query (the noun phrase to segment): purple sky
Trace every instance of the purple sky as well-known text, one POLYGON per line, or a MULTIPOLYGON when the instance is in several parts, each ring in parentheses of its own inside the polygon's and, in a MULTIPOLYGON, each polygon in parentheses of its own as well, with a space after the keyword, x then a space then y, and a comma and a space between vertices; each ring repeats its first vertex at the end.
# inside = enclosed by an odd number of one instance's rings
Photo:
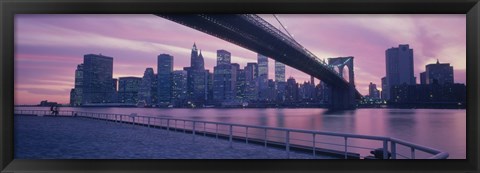
MULTIPOLYGON (((69 103, 69 90, 74 87, 74 72, 77 65, 83 62, 83 55, 91 53, 114 57, 114 78, 125 76, 142 76, 146 67, 156 68, 156 56, 164 52, 174 56, 174 69, 181 69, 190 64, 190 49, 195 41, 205 59, 205 67, 212 71, 216 61, 216 50, 224 49, 232 53, 232 63, 239 63, 242 69, 249 62, 256 62, 257 54, 253 52, 209 35, 159 17, 144 14, 138 15, 83 15, 31 15, 25 14, 15 16, 15 104, 37 104, 42 100, 69 103)), ((385 76, 385 49, 408 43, 414 50, 414 71, 419 83, 419 73, 425 70, 425 64, 435 63, 437 58, 443 63, 450 63, 454 68, 455 83, 466 83, 466 20, 465 15, 338 15, 302 15, 281 14, 276 15, 297 41, 321 59, 343 56, 354 56, 356 87, 363 95, 368 94, 368 84, 373 81, 381 90, 381 77, 385 76)), ((287 66, 286 77, 295 77, 298 83, 309 80, 309 76, 297 70, 287 66)), ((269 58, 269 78, 274 78, 274 61, 269 58)), ((280 27, 272 15, 260 15, 275 26, 280 27)))

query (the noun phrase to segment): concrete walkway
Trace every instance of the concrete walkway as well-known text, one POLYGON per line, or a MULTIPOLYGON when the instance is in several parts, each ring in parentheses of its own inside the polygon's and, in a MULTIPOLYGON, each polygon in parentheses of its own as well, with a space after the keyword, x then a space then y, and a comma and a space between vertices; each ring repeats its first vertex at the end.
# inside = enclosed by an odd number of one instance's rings
MULTIPOLYGON (((210 137, 196 136, 194 141, 191 134, 185 134, 180 132, 176 132, 150 128, 82 118, 68 117, 54 117, 20 116, 16 115, 14 119, 14 133, 15 159, 287 159, 287 154, 285 150, 254 145, 237 142, 234 142, 232 147, 229 146, 229 142, 225 140, 218 140, 210 137)), ((290 152, 290 159, 314 159, 312 154, 292 152, 290 152)), ((316 159, 337 159, 330 157, 317 155, 316 159)))

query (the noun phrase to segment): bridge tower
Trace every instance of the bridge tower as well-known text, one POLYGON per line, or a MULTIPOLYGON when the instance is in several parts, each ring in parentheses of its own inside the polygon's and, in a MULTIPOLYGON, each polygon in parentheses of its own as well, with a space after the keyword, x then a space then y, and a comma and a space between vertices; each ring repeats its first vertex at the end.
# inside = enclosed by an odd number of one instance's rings
POLYGON ((332 68, 338 68, 340 77, 344 78, 343 73, 345 65, 348 67, 348 87, 328 87, 328 91, 330 92, 330 109, 338 110, 355 109, 356 107, 356 101, 355 97, 356 91, 355 84, 353 56, 347 57, 328 58, 328 65, 332 68))

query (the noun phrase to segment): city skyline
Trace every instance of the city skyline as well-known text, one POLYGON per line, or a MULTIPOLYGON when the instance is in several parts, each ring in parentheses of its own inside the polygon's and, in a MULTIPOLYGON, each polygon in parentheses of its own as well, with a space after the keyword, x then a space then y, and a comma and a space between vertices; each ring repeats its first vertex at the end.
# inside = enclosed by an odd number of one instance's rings
MULTIPOLYGON (((215 50, 224 49, 232 53, 231 63, 237 63, 243 68, 247 62, 256 62, 257 54, 222 40, 152 15, 123 15, 124 20, 134 22, 129 26, 116 15, 102 15, 97 19, 91 15, 43 15, 19 15, 17 22, 16 43, 17 48, 16 59, 15 104, 34 104, 46 99, 63 103, 68 103, 69 90, 73 87, 75 67, 82 61, 84 54, 93 53, 100 53, 115 58, 113 73, 114 78, 129 76, 142 77, 144 70, 149 67, 156 70, 156 57, 160 54, 170 54, 175 57, 174 70, 180 70, 190 64, 190 48, 194 41, 202 49, 202 53, 205 58, 205 69, 213 70, 216 60, 215 50), (79 24, 91 24, 109 19, 115 19, 112 26, 93 28, 83 27, 79 24), (107 33, 109 27, 115 27, 135 33, 124 36, 115 36, 116 32, 107 33), (171 31, 174 30, 183 37, 165 38, 165 42, 155 40, 171 31), (142 30, 158 30, 159 34, 153 34, 156 38, 148 37, 142 30), (151 24, 138 30, 131 30, 140 23, 151 24), (30 28, 39 21, 44 21, 35 28, 30 28), (134 39, 121 37, 136 37, 134 39), (66 45, 61 49, 60 44, 66 45), (138 57, 134 61, 131 57, 138 57), (167 43, 173 41, 172 45, 167 43)), ((293 34, 296 40, 322 59, 333 57, 350 55, 355 57, 356 88, 364 95, 368 95, 368 83, 381 84, 380 80, 385 74, 385 49, 403 44, 409 44, 414 51, 414 75, 419 83, 420 75, 426 64, 431 64, 438 60, 449 63, 454 67, 455 83, 465 83, 465 41, 465 36, 456 39, 452 36, 447 36, 440 34, 447 31, 451 32, 464 29, 456 33, 460 35, 465 34, 465 16, 457 15, 429 15, 421 15, 427 22, 408 15, 393 15, 402 17, 396 17, 424 26, 419 28, 424 31, 417 37, 425 37, 422 44, 407 40, 400 42, 389 41, 378 36, 384 34, 378 29, 377 36, 373 33, 374 29, 360 23, 368 21, 368 16, 364 19, 357 17, 358 33, 344 32, 353 36, 352 43, 366 37, 378 38, 384 47, 377 50, 372 46, 380 43, 370 43, 362 47, 370 54, 376 54, 375 58, 366 58, 361 50, 355 53, 358 48, 342 45, 348 48, 340 52, 341 48, 326 44, 324 49, 314 46, 306 38, 310 33, 305 31, 299 32, 300 28, 293 23, 298 22, 293 15, 279 15, 280 19, 288 28, 289 32, 293 34), (432 25, 439 22, 446 25, 440 29, 433 29, 432 25), (453 28, 448 25, 456 22, 453 28), (370 67, 373 63, 378 69, 370 67)), ((332 22, 344 27, 348 24, 355 30, 355 22, 339 24, 339 20, 347 20, 344 15, 304 15, 302 22, 332 22)), ((285 78, 294 77, 299 83, 310 80, 310 76, 287 66, 285 78)), ((274 59, 268 59, 268 79, 275 79, 274 72, 274 59)), ((327 43, 341 44, 332 39, 325 39, 327 43)), ((261 15, 268 21, 276 25, 267 15, 261 15)), ((403 35, 408 35, 408 33, 401 33, 394 36, 403 35)), ((324 28, 333 29, 332 26, 324 26, 324 28)), ((391 27, 392 32, 399 30, 391 27)), ((379 17, 370 17, 378 20, 379 17)))

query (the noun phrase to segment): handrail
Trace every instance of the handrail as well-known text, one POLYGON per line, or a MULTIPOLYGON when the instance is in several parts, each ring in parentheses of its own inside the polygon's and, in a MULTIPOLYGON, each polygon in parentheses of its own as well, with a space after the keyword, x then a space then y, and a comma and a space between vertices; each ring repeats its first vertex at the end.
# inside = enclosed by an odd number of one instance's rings
MULTIPOLYGON (((277 127, 273 127, 241 124, 220 122, 176 118, 160 117, 141 116, 134 114, 121 114, 101 113, 77 111, 59 111, 59 116, 81 116, 90 117, 103 120, 118 121, 127 123, 148 125, 166 125, 166 129, 175 128, 175 130, 180 129, 177 126, 177 121, 182 121, 185 123, 180 125, 184 132, 187 130, 192 130, 192 134, 198 133, 205 135, 209 132, 212 132, 206 129, 213 130, 215 129, 205 127, 209 124, 216 125, 216 131, 215 133, 218 139, 219 130, 229 134, 230 143, 232 140, 232 133, 238 133, 245 134, 245 139, 247 143, 249 139, 248 132, 249 128, 264 130, 265 134, 264 138, 266 147, 267 141, 267 130, 270 130, 286 132, 284 139, 287 153, 289 153, 291 140, 299 140, 294 138, 290 138, 290 133, 300 133, 312 135, 314 140, 304 142, 313 142, 312 146, 314 155, 315 156, 316 143, 326 143, 324 142, 318 142, 314 139, 316 135, 320 135, 338 137, 344 138, 345 142, 344 144, 334 144, 337 145, 345 146, 345 157, 347 159, 348 147, 354 148, 356 147, 348 145, 348 139, 363 139, 383 142, 384 159, 388 158, 388 143, 390 143, 390 151, 393 159, 396 159, 396 155, 404 156, 396 151, 397 145, 401 145, 410 148, 411 154, 410 159, 415 159, 415 151, 421 151, 434 155, 426 159, 445 159, 449 157, 449 153, 432 148, 416 144, 399 139, 390 137, 345 133, 322 131, 312 130, 296 129, 277 127), (233 127, 242 127, 246 129, 244 132, 232 131, 233 127), (230 130, 222 130, 217 127, 220 125, 230 127, 230 130), (186 122, 191 122, 191 129, 186 129, 186 122), (196 128, 198 123, 204 124, 197 129, 196 128), (172 127, 170 124, 171 120, 175 122, 172 127), (166 120, 166 124, 162 124, 162 120, 166 120), (120 119, 116 118, 120 115, 120 119), (142 117, 142 121, 138 119, 142 117), (153 124, 152 124, 151 119, 153 119, 153 124), (129 117, 126 119, 123 117, 129 117)), ((15 110, 14 114, 42 115, 40 113, 44 115, 50 115, 48 110, 30 110, 15 110)))

